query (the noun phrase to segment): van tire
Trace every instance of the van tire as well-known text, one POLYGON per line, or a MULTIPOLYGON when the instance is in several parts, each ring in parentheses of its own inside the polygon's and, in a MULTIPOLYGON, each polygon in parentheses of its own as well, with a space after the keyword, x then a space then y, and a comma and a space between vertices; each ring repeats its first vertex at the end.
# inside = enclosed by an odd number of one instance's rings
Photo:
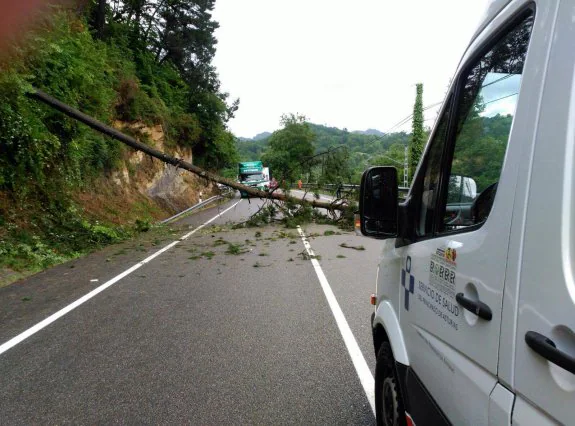
POLYGON ((406 426, 405 413, 399 383, 395 367, 395 362, 391 348, 388 342, 383 342, 379 349, 376 362, 375 381, 375 389, 376 421, 378 426, 406 426))

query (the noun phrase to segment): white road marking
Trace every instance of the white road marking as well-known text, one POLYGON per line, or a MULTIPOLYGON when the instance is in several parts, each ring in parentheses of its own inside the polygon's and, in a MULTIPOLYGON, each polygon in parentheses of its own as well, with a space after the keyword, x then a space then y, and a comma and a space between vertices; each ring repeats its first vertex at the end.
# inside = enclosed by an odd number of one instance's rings
POLYGON ((305 248, 311 259, 312 264, 333 314, 343 339, 359 378, 374 415, 375 415, 375 382, 367 363, 351 330, 323 271, 302 229, 298 225, 298 231, 302 239, 305 248))
POLYGON ((0 346, 0 355, 23 341, 52 323, 114 284, 125 277, 168 250, 178 244, 226 213, 242 201, 241 199, 225 210, 221 212, 179 239, 169 244, 145 259, 113 278, 103 284, 92 291, 28 329, 0 346))

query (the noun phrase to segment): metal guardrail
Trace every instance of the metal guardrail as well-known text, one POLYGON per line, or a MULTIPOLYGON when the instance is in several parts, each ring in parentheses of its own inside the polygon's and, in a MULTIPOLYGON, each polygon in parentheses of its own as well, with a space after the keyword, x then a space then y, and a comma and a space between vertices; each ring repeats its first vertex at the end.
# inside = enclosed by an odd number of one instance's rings
POLYGON ((197 209, 210 203, 218 200, 224 198, 222 195, 217 195, 209 198, 203 201, 201 201, 195 205, 190 207, 187 209, 175 215, 160 222, 162 224, 164 224, 176 219, 181 216, 187 213, 197 209))
MULTIPOLYGON (((340 185, 343 190, 356 190, 360 188, 360 185, 354 184, 340 184, 342 185, 334 184, 327 184, 319 185, 316 183, 302 183, 302 188, 315 188, 320 187, 327 190, 336 190, 340 185)), ((398 192, 409 192, 409 187, 398 187, 398 192)))

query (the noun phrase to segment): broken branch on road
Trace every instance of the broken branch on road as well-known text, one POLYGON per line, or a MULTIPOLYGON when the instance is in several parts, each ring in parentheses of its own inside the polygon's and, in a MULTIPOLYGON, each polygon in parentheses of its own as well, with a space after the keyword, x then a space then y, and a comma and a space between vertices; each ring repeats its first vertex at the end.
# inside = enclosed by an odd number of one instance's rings
POLYGON ((349 208, 345 203, 335 201, 331 202, 320 201, 315 199, 310 200, 306 199, 302 199, 289 195, 289 192, 281 193, 274 191, 268 192, 259 190, 255 188, 243 185, 239 183, 223 177, 194 165, 185 161, 148 146, 108 125, 101 122, 64 103, 40 90, 36 89, 26 94, 31 98, 38 100, 74 119, 79 121, 87 125, 93 129, 117 140, 135 149, 176 167, 184 169, 213 182, 220 183, 229 187, 246 192, 250 195, 258 198, 309 206, 316 208, 325 208, 328 212, 345 211, 349 208))

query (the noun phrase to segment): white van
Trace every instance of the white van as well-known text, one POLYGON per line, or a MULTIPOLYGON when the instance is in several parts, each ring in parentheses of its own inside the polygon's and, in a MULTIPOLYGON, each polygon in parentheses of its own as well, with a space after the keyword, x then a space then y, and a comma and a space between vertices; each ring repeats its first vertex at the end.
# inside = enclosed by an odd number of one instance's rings
POLYGON ((362 179, 360 202, 361 231, 364 235, 384 240, 372 322, 376 357, 376 400, 378 424, 470 424, 575 424, 575 11, 575 0, 494 0, 489 6, 485 18, 463 56, 405 201, 398 205, 396 168, 379 166, 366 171, 362 179))
POLYGON ((267 190, 271 189, 270 188, 270 172, 269 167, 263 167, 262 171, 264 182, 264 188, 267 190))

